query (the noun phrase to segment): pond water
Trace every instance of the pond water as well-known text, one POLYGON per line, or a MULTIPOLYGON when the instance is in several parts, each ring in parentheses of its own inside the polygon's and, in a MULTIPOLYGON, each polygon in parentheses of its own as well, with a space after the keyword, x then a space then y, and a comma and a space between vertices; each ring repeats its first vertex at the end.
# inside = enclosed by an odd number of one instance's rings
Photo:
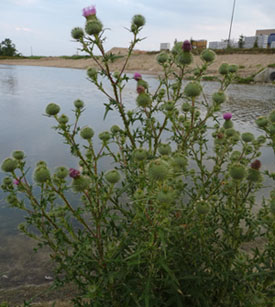
MULTIPOLYGON (((51 127, 55 124, 54 120, 42 115, 48 103, 55 102, 61 106, 61 112, 72 116, 73 100, 80 99, 85 102, 86 109, 80 121, 80 125, 85 124, 92 126, 96 134, 111 127, 114 123, 118 125, 121 121, 117 114, 108 117, 103 122, 104 110, 104 103, 108 101, 86 78, 85 70, 38 67, 0 65, 0 161, 10 155, 13 150, 18 149, 22 150, 26 153, 28 165, 32 167, 39 160, 46 160, 50 168, 62 165, 76 167, 76 161, 70 154, 69 149, 62 142, 62 138, 51 127)), ((26 283, 43 283, 51 271, 45 253, 32 254, 33 242, 18 233, 17 226, 22 219, 21 213, 14 209, 8 208, 4 200, 4 196, 0 193, 0 288, 20 285, 26 283)), ((224 104, 222 112, 230 111, 233 115, 235 127, 241 131, 249 131, 259 135, 260 131, 256 128, 254 121, 257 116, 266 114, 275 108, 275 86, 269 85, 231 85, 228 91, 228 102, 224 104)), ((125 91, 125 102, 126 108, 135 108, 136 84, 132 79, 125 91)), ((266 169, 274 168, 275 162, 272 150, 265 148, 261 159, 266 169)), ((218 84, 214 82, 203 83, 206 95, 210 97, 212 93, 218 89, 218 84)), ((153 76, 144 76, 152 88, 157 87, 157 79, 153 76)), ((0 172, 0 182, 5 175, 0 172)))

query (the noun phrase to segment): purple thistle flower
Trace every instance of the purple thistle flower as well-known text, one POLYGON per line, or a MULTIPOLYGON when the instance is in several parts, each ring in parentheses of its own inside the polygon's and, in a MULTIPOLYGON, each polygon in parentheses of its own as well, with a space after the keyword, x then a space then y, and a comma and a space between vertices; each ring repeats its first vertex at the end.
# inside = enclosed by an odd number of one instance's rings
POLYGON ((223 115, 223 119, 226 120, 230 120, 232 118, 232 114, 228 112, 229 113, 224 113, 223 115))
POLYGON ((83 14, 81 14, 85 17, 91 16, 92 15, 96 15, 96 10, 95 6, 90 6, 88 7, 87 7, 83 9, 83 14))
POLYGON ((228 112, 229 113, 224 113, 223 116, 224 120, 230 120, 232 118, 232 114, 228 112))
POLYGON ((13 182, 15 185, 20 185, 18 184, 22 181, 18 179, 14 179, 13 182))
POLYGON ((136 72, 135 74, 134 72, 134 77, 133 78, 137 81, 141 79, 142 79, 142 75, 141 74, 136 72))
POLYGON ((256 159, 255 161, 251 163, 251 168, 257 170, 259 170, 261 166, 261 164, 260 160, 256 159))
POLYGON ((80 171, 76 170, 78 169, 70 168, 69 171, 69 176, 72 178, 78 178, 80 175, 80 171))
POLYGON ((190 41, 186 40, 183 42, 182 48, 184 50, 182 51, 189 52, 192 50, 192 45, 190 41))

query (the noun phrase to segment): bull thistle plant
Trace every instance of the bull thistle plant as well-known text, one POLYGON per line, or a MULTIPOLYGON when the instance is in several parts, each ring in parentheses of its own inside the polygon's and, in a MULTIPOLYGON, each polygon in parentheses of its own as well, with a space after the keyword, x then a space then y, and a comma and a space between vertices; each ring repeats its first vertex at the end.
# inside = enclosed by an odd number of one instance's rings
POLYGON ((163 69, 157 88, 153 91, 139 72, 130 77, 125 71, 129 59, 137 43, 141 41, 140 32, 145 24, 145 18, 139 14, 134 16, 129 30, 133 35, 123 67, 117 72, 111 72, 110 66, 119 56, 104 51, 104 26, 98 18, 94 7, 87 7, 83 12, 86 22, 84 29, 78 27, 72 30, 72 36, 98 65, 98 69, 89 68, 87 72, 88 78, 108 99, 105 116, 109 112, 118 112, 124 124, 120 127, 115 125, 99 134, 100 148, 96 150, 94 130, 89 125, 80 127, 78 121, 84 110, 84 102, 78 100, 74 102, 74 121, 70 122, 66 114, 61 114, 60 108, 55 102, 48 105, 45 112, 56 124, 55 129, 64 139, 79 164, 78 169, 61 166, 51 171, 43 160, 38 162, 33 172, 32 182, 26 178, 27 168, 24 152, 18 150, 2 162, 2 170, 8 174, 2 183, 2 189, 7 195, 6 200, 11 206, 26 211, 26 221, 18 227, 28 236, 38 241, 38 246, 50 248, 52 260, 55 264, 55 285, 62 286, 70 282, 75 285, 77 293, 73 300, 76 306, 274 306, 275 285, 275 190, 271 191, 270 196, 257 202, 256 195, 265 185, 265 179, 275 180, 275 171, 262 171, 261 146, 271 146, 275 152, 275 110, 269 116, 257 118, 256 124, 264 131, 258 138, 248 131, 242 134, 234 128, 234 118, 231 113, 220 114, 221 106, 226 101, 226 89, 235 78, 237 66, 224 63, 220 67, 220 88, 210 99, 206 98, 200 81, 215 58, 215 53, 207 49, 201 53, 202 64, 194 69, 190 67, 193 59, 190 41, 177 42, 171 52, 161 52, 156 59, 163 69), (127 112, 123 100, 123 90, 131 78, 136 82, 136 108, 127 112), (100 169, 99 164, 106 157, 111 158, 113 169, 100 169), (77 203, 70 201, 70 190, 80 196, 77 203), (102 84, 103 77, 111 84, 111 91, 107 91, 102 84), (183 80, 186 75, 194 77, 184 86, 183 80), (101 58, 94 54, 95 46, 101 53, 101 58))

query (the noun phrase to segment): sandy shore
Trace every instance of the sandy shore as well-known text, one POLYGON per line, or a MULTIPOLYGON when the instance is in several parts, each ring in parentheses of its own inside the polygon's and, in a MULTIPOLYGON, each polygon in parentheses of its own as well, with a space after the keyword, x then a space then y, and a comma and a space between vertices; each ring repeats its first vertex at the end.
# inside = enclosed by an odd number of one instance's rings
MULTIPOLYGON (((211 65, 207 73, 212 76, 216 74, 221 63, 225 62, 231 64, 235 64, 240 66, 239 73, 240 76, 245 77, 255 73, 270 64, 275 64, 275 54, 231 54, 229 55, 217 55, 216 61, 211 65)), ((47 58, 35 59, 10 59, 0 60, 0 64, 37 66, 58 67, 65 68, 86 69, 89 67, 96 67, 96 65, 92 59, 66 59, 58 57, 45 57, 47 58)), ((139 54, 134 54, 126 66, 126 71, 131 72, 138 72, 152 74, 157 74, 161 72, 161 67, 156 60, 156 55, 143 53, 139 54)), ((121 58, 111 65, 111 71, 119 71, 124 64, 125 58, 121 58)), ((194 60, 192 66, 193 67, 201 63, 200 56, 194 56, 194 60)))

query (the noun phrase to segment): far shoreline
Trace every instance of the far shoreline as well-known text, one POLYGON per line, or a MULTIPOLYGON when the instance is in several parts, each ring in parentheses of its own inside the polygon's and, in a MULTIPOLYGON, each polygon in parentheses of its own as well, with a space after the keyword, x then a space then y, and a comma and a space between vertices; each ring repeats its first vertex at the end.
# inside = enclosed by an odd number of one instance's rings
MULTIPOLYGON (((269 65, 275 65, 275 54, 257 54, 227 54, 217 55, 215 61, 209 68, 206 75, 214 77, 219 75, 218 72, 219 67, 222 63, 235 64, 239 66, 238 75, 243 78, 246 78, 255 74, 269 65)), ((91 58, 84 58, 76 59, 60 57, 42 57, 37 59, 31 58, 0 59, 0 64, 9 65, 37 66, 62 68, 81 69, 86 69, 90 67, 98 68, 96 64, 91 58)), ((156 62, 156 54, 144 53, 139 53, 137 54, 133 54, 126 67, 125 72, 130 73, 137 72, 150 75, 158 75, 162 73, 162 67, 156 62)), ((120 71, 123 66, 125 59, 125 57, 119 59, 114 63, 110 63, 111 72, 120 71)), ((194 54, 194 60, 190 67, 194 68, 202 63, 200 56, 194 54)))

